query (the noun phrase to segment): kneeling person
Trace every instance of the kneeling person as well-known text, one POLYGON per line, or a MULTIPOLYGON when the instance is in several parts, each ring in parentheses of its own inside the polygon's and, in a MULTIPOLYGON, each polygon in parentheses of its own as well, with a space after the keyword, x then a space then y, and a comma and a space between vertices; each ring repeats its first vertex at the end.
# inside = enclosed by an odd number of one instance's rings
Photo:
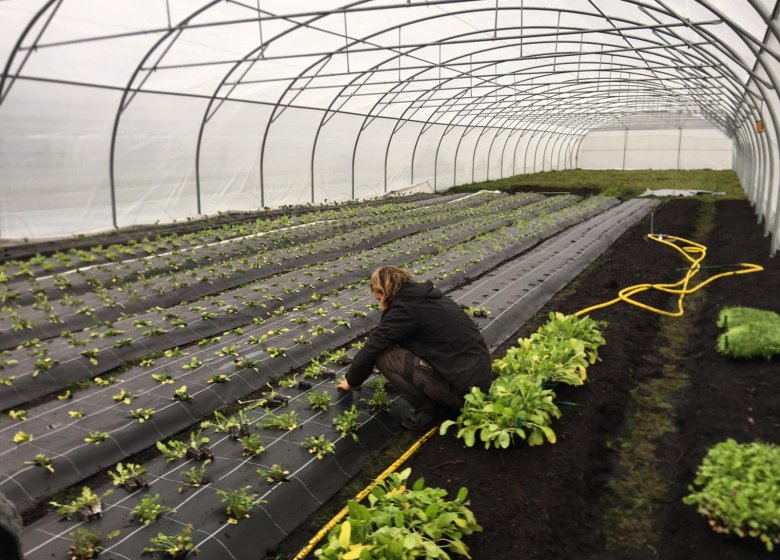
POLYGON ((492 380, 491 357, 486 344, 477 326, 458 304, 445 295, 430 282, 418 283, 405 270, 392 266, 383 266, 374 271, 370 280, 370 288, 378 301, 383 312, 379 325, 372 330, 365 345, 354 358, 346 377, 339 385, 340 390, 349 390, 359 387, 370 375, 375 365, 390 384, 393 390, 402 396, 414 409, 414 413, 400 422, 404 428, 412 430, 426 430, 442 418, 456 414, 463 405, 463 397, 474 385, 487 392, 492 380))

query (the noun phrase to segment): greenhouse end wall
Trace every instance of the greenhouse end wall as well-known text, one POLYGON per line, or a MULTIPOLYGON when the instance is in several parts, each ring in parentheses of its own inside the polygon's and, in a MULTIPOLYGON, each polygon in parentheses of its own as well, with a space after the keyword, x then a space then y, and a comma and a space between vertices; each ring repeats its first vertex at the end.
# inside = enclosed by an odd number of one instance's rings
POLYGON ((581 143, 579 157, 579 167, 586 169, 733 169, 733 142, 720 131, 714 128, 709 129, 695 128, 679 128, 677 129, 623 129, 597 130, 587 134, 581 143))

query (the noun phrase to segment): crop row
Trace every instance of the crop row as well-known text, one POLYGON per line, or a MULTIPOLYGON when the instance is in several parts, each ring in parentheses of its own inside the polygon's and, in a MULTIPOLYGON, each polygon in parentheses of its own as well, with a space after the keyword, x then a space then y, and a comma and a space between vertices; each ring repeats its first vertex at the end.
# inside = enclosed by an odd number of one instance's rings
POLYGON ((497 214, 489 212, 474 216, 467 222, 439 228, 339 259, 331 263, 303 268, 212 297, 210 301, 198 300, 190 304, 158 309, 151 313, 121 320, 79 335, 70 333, 65 337, 44 343, 36 340, 24 343, 19 348, 5 353, 5 374, 11 383, 0 389, 0 400, 5 408, 62 389, 70 383, 106 372, 127 360, 210 336, 231 328, 245 325, 307 301, 319 291, 345 285, 364 278, 373 263, 389 260, 408 262, 429 251, 436 251, 463 241, 479 232, 504 225, 523 216, 562 204, 563 199, 517 211, 518 207, 525 206, 535 198, 517 196, 512 206, 497 214))
MULTIPOLYGON (((66 394, 62 401, 54 401, 29 412, 26 420, 17 424, 6 424, 0 432, 6 437, 23 432, 34 439, 22 442, 17 452, 0 456, 4 472, 13 471, 12 465, 31 460, 30 454, 44 453, 55 459, 67 457, 66 467, 74 467, 74 472, 63 472, 54 480, 33 467, 27 467, 12 474, 17 482, 28 477, 40 480, 23 483, 43 495, 51 493, 53 484, 61 485, 75 481, 90 467, 90 444, 104 445, 105 440, 113 444, 101 448, 102 464, 118 460, 151 444, 162 434, 171 434, 185 428, 204 415, 262 387, 274 377, 300 366, 320 353, 345 343, 365 332, 376 321, 376 317, 364 316, 371 300, 360 287, 340 291, 331 299, 314 302, 316 309, 301 309, 292 313, 274 317, 263 325, 253 325, 187 351, 177 350, 129 370, 119 378, 120 385, 113 385, 118 379, 109 377, 72 399, 66 394), (91 441, 94 431, 110 435, 97 442, 91 441), (185 395, 175 395, 186 384, 185 395), (134 418, 130 411, 139 411, 134 418)), ((498 248, 496 239, 476 238, 466 252, 476 257, 464 270, 450 269, 453 261, 445 254, 426 257, 422 277, 439 277, 441 286, 454 286, 463 279, 463 274, 473 277, 493 265, 488 257, 498 248)), ((516 234, 505 239, 508 246, 519 241, 516 234)), ((573 214, 565 209, 560 214, 573 214)))
MULTIPOLYGON (((439 205, 414 211, 372 216, 342 223, 345 227, 352 223, 348 232, 342 232, 330 223, 315 225, 315 233, 306 233, 310 228, 300 229, 294 238, 277 233, 260 240, 243 240, 249 254, 220 260, 210 259, 204 264, 187 252, 164 257, 158 268, 147 259, 79 272, 72 276, 55 275, 46 280, 57 284, 62 291, 69 291, 77 278, 82 289, 78 295, 66 293, 52 305, 46 290, 39 287, 29 289, 36 302, 22 305, 12 303, 5 306, 4 331, 0 336, 0 348, 9 348, 26 340, 50 338, 64 331, 73 331, 159 306, 165 307, 234 287, 293 268, 335 258, 354 251, 448 223, 486 209, 484 204, 486 197, 455 202, 445 209, 439 205), (116 267, 134 268, 129 272, 120 274, 116 267)), ((512 197, 487 195, 487 200, 498 208, 510 203, 512 197)))
MULTIPOLYGON (((169 467, 164 457, 159 457, 146 464, 152 489, 144 498, 160 494, 157 501, 177 510, 148 526, 138 522, 143 511, 156 509, 147 502, 146 507, 141 507, 145 499, 135 494, 128 494, 118 490, 119 496, 105 496, 105 516, 93 525, 97 531, 120 529, 121 533, 116 539, 106 543, 109 552, 118 558, 138 558, 142 547, 148 546, 156 532, 163 532, 171 536, 178 535, 188 523, 197 528, 192 531, 193 544, 209 555, 227 556, 243 543, 245 551, 252 546, 245 540, 250 533, 253 543, 263 542, 265 533, 273 533, 274 540, 291 529, 285 525, 284 515, 272 515, 263 525, 258 517, 264 517, 265 506, 257 500, 268 500, 276 493, 275 504, 292 501, 292 508, 300 507, 302 493, 321 501, 326 497, 321 487, 331 475, 340 484, 346 478, 348 465, 338 460, 356 447, 350 433, 359 434, 359 445, 382 439, 365 432, 382 426, 381 418, 361 416, 367 412, 359 409, 358 419, 350 422, 363 422, 363 427, 353 432, 341 433, 334 423, 335 419, 351 409, 350 402, 338 398, 341 407, 319 421, 311 419, 316 415, 302 412, 312 407, 310 397, 320 392, 324 386, 334 400, 338 400, 331 382, 325 381, 323 386, 306 389, 299 393, 297 388, 300 378, 287 378, 283 383, 294 386, 284 391, 289 399, 287 412, 247 410, 245 414, 252 435, 255 425, 266 450, 253 456, 251 442, 249 454, 245 455, 244 443, 238 444, 212 426, 183 443, 186 448, 193 447, 207 437, 215 460, 205 466, 204 472, 213 483, 192 488, 188 482, 203 465, 204 456, 170 461, 173 466, 169 467), (234 525, 224 521, 232 515, 239 524, 249 522, 235 517, 236 509, 227 509, 235 501, 256 504, 245 511, 265 527, 250 532, 233 530, 234 525), (264 471, 263 477, 267 477, 275 471, 289 470, 290 483, 273 484, 265 491, 253 492, 262 480, 255 469, 260 468, 264 471), (282 417, 295 411, 305 427, 287 432, 276 438, 267 432, 274 425, 281 425, 291 419, 282 417), (318 450, 322 455, 322 461, 332 461, 318 470, 319 476, 315 477, 307 466, 316 460, 318 450), (330 455, 328 442, 335 443, 335 455, 330 455), (297 408, 305 400, 310 404, 297 408), (321 472, 329 472, 327 477, 322 476, 321 472), (287 464, 281 459, 290 459, 287 464)), ((426 255, 412 266, 416 269, 428 269, 421 272, 421 277, 444 277, 439 285, 445 288, 454 286, 463 275, 475 275, 484 270, 484 262, 473 262, 462 270, 453 269, 450 265, 470 256, 471 262, 498 252, 511 250, 511 238, 545 237, 545 228, 534 229, 529 223, 522 222, 506 228, 506 237, 493 233, 473 239, 462 246, 464 252, 454 257, 447 252, 426 255)), ((313 303, 324 308, 329 306, 336 310, 341 318, 343 312, 364 308, 370 300, 362 288, 352 288, 334 294, 332 298, 322 299, 313 303), (344 306, 336 309, 333 302, 344 306)), ((68 540, 66 535, 80 524, 69 523, 64 530, 49 523, 46 534, 36 532, 35 543, 29 551, 37 555, 64 548, 68 540)), ((268 348, 258 354, 261 372, 267 372, 269 377, 279 373, 272 368, 264 369, 262 363, 284 358, 277 351, 299 332, 308 322, 264 340, 274 344, 275 352, 268 352, 268 348)), ((251 337, 258 337, 245 331, 243 334, 232 332, 225 335, 218 341, 209 341, 210 350, 225 354, 216 358, 228 362, 232 346, 247 347, 251 337)), ((579 210, 581 217, 604 208, 605 202, 587 204, 587 213, 581 206, 550 214, 551 218, 558 214, 557 228, 564 227, 579 210)), ((333 337, 344 327, 344 334, 354 339, 353 324, 349 329, 332 321, 335 332, 320 335, 331 339, 331 345, 340 341, 333 337)), ((178 407, 191 407, 197 403, 200 394, 192 390, 193 401, 179 400, 171 403, 178 407)), ((87 448, 93 451, 110 442, 110 438, 98 444, 91 443, 87 448)), ((281 323, 282 316, 269 322, 262 327, 278 327, 281 323)), ((179 388, 177 379, 168 389, 172 393, 179 388)), ((63 465, 55 459, 52 465, 58 472, 63 465)), ((34 465, 29 467, 45 474, 46 468, 34 465)), ((187 371, 186 375, 201 372, 201 366, 187 371)), ((555 220, 551 220, 547 232, 555 231, 555 220)), ((304 310, 298 317, 306 318, 312 315, 304 310)), ((373 396, 359 395, 366 401, 373 400, 373 396)), ((216 385, 225 386, 239 380, 235 377, 228 383, 216 385)), ((234 377, 232 373, 218 374, 218 367, 214 374, 234 377)), ((171 450, 176 446, 166 442, 165 448, 171 450)), ((180 356, 180 363, 185 363, 188 357, 180 356)), ((102 488, 95 493, 102 495, 106 488, 102 488)), ((288 319, 297 317, 294 312, 288 319)), ((381 427, 388 434, 389 428, 381 427)), ((269 400, 276 396, 266 395, 269 400)), ((157 415, 146 421, 152 422, 157 415)))
POLYGON ((275 231, 323 222, 339 221, 354 219, 367 215, 391 213, 397 209, 410 209, 421 205, 399 200, 391 203, 379 203, 375 205, 345 206, 292 214, 284 214, 267 217, 261 216, 252 221, 225 224, 216 227, 202 228, 191 232, 148 235, 140 239, 134 239, 105 245, 96 244, 86 249, 70 249, 66 251, 55 251, 49 256, 38 254, 28 259, 11 260, 0 266, 0 284, 15 286, 40 277, 64 272, 75 268, 90 267, 106 263, 116 263, 133 259, 139 259, 163 253, 173 253, 210 246, 237 239, 250 239, 275 231))
MULTIPOLYGON (((3 302, 10 303, 12 307, 35 304, 40 306, 68 295, 75 296, 85 292, 121 285, 167 272, 184 270, 198 266, 209 265, 259 251, 298 245, 324 237, 330 237, 385 221, 389 217, 404 214, 424 216, 430 213, 432 208, 442 205, 441 201, 428 207, 403 203, 388 203, 358 211, 354 208, 347 208, 325 214, 317 213, 308 215, 308 219, 291 220, 288 216, 282 216, 265 225, 262 230, 249 233, 242 231, 242 235, 217 236, 218 240, 205 243, 196 243, 194 239, 175 239, 170 247, 159 250, 148 246, 142 255, 135 254, 136 245, 125 247, 122 252, 126 257, 99 264, 90 264, 57 271, 47 271, 37 274, 30 273, 9 279, 8 286, 4 286, 0 275, 0 288, 3 302)), ((452 202, 461 207, 478 205, 485 196, 464 198, 452 202)), ((39 259, 32 259, 25 263, 29 269, 39 259)))

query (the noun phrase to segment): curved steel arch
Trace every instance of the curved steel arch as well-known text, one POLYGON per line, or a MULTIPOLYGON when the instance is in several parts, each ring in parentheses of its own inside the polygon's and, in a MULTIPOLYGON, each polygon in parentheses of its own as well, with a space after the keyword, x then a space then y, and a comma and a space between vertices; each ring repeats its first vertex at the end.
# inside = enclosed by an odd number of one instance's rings
MULTIPOLYGON (((266 50, 268 45, 300 28, 305 28, 314 22, 331 14, 318 14, 313 15, 310 19, 300 22, 295 22, 294 26, 280 33, 249 52, 236 62, 225 74, 215 89, 204 112, 199 131, 196 148, 196 184, 199 191, 200 187, 200 174, 199 165, 203 134, 207 122, 213 115, 208 115, 218 94, 231 74, 256 53, 266 50)), ((281 104, 284 93, 274 105, 268 123, 265 128, 261 144, 260 159, 260 192, 261 206, 265 204, 263 184, 263 165, 264 149, 268 133, 276 112, 281 104)), ((371 0, 356 0, 344 7, 345 11, 350 6, 357 6, 371 2, 371 0)), ((245 76, 258 60, 254 59, 244 73, 245 76)), ((231 90, 235 88, 240 82, 240 77, 231 90)))
MULTIPOLYGON (((422 18, 419 20, 414 20, 409 22, 405 22, 395 26, 381 30, 368 37, 371 37, 386 33, 395 29, 401 29, 406 26, 410 25, 419 21, 434 18, 422 18)), ((389 148, 389 143, 392 142, 392 138, 395 133, 399 127, 398 123, 405 123, 408 119, 404 121, 403 117, 396 119, 396 125, 393 131, 390 136, 388 144, 388 150, 389 148)), ((314 187, 314 168, 313 170, 316 147, 316 138, 312 152, 312 170, 311 174, 312 186, 312 190, 314 187)), ((436 18, 441 17, 446 17, 466 12, 475 11, 486 11, 484 10, 467 10, 453 13, 449 13, 435 16, 436 18)), ((397 56, 408 56, 410 52, 406 52, 395 56, 375 66, 373 70, 382 65, 397 58, 397 56)), ((341 91, 339 94, 340 96, 347 87, 351 87, 361 76, 360 74, 345 86, 343 86, 341 91)), ((359 138, 360 133, 365 128, 362 125, 356 139, 355 146, 353 149, 353 163, 354 160, 356 149, 359 138)), ((325 116, 326 118, 332 107, 338 97, 337 95, 326 110, 325 116)), ((364 126, 365 122, 368 118, 376 118, 376 116, 372 114, 373 108, 367 115, 364 119, 364 126)), ((572 32, 575 33, 592 32, 592 30, 586 30, 578 29, 572 32)), ((353 165, 352 181, 353 187, 352 185, 353 197, 354 195, 354 162, 353 165)), ((354 41, 343 49, 339 49, 339 51, 346 49, 350 46, 355 44, 359 41, 354 41)), ((419 135, 426 129, 422 128, 415 143, 416 144, 419 139, 419 135)), ((314 66, 313 65, 303 71, 304 74, 314 66)), ((647 41, 647 38, 639 37, 638 40, 647 41)), ((558 34, 557 33, 543 35, 546 37, 558 34)), ((605 30, 604 32, 614 32, 614 28, 609 30, 605 30)), ((589 12, 584 12, 584 14, 589 15, 595 15, 589 12)), ((389 92, 381 95, 384 98, 387 94, 393 92, 389 92)), ((301 74, 299 74, 299 78, 296 78, 294 82, 300 79, 301 74)), ((382 100, 375 105, 375 108, 380 102, 384 102, 383 98, 382 100)), ((319 133, 320 127, 318 127, 317 136, 319 133)), ((641 66, 636 69, 641 71, 641 66)), ((418 75, 427 70, 427 69, 417 74, 418 75)), ((668 25, 663 25, 664 28, 668 27, 668 25)), ((430 68, 436 67, 433 64, 430 68)), ((360 42, 365 42, 365 37, 364 39, 360 42)), ((264 141, 263 148, 264 150, 265 143, 264 141)), ((418 101, 419 100, 422 96, 418 97, 418 101)), ((579 12, 577 13, 583 14, 583 12, 579 12)), ((555 10, 559 12, 561 10, 555 10)), ((622 30, 618 31, 622 33, 622 30)), ((367 77, 364 81, 367 81, 367 77)), ((283 96, 279 97, 283 99, 283 96)), ((518 9, 523 9, 521 8, 515 8, 518 9)), ((618 19, 616 18, 610 18, 613 19, 618 19)), ((362 74, 365 75, 365 72, 362 74)))
MULTIPOLYGON (((771 68, 769 58, 778 59, 780 55, 768 44, 768 38, 780 39, 780 29, 776 23, 777 14, 767 14, 757 0, 748 0, 751 6, 767 25, 764 41, 754 37, 736 21, 729 18, 711 5, 707 0, 697 0, 697 4, 706 9, 730 29, 750 54, 742 57, 737 50, 717 36, 717 31, 696 22, 686 22, 684 17, 662 2, 655 4, 639 1, 625 0, 625 3, 640 8, 647 17, 652 19, 652 14, 663 14, 665 19, 672 19, 664 23, 659 22, 654 35, 661 39, 672 37, 683 42, 696 43, 695 36, 705 39, 715 51, 693 44, 690 51, 685 51, 671 44, 665 46, 659 56, 682 63, 693 60, 713 62, 732 61, 710 73, 671 67, 667 70, 647 69, 639 65, 624 70, 628 75, 625 79, 625 84, 635 83, 637 76, 648 72, 671 76, 677 73, 680 80, 689 80, 691 91, 674 93, 671 89, 664 93, 664 84, 636 87, 636 93, 627 91, 618 84, 617 89, 622 91, 620 103, 625 104, 624 111, 637 111, 643 104, 636 96, 641 92, 650 99, 663 99, 668 95, 676 95, 678 106, 701 114, 740 142, 740 149, 748 151, 757 163, 756 169, 751 171, 756 180, 756 204, 761 206, 761 213, 771 220, 768 208, 771 202, 770 189, 776 187, 777 170, 773 147, 780 135, 780 121, 777 117, 777 97, 778 76, 771 68), (760 100, 767 100, 765 109, 769 116, 774 137, 752 138, 746 134, 744 120, 759 115, 760 100), (706 80, 710 80, 717 85, 717 96, 711 106, 702 87, 706 80), (675 31, 674 25, 686 25, 695 33, 690 40, 675 31), (740 97, 741 92, 749 92, 744 100, 740 97), (741 78, 743 70, 747 78, 741 78)), ((518 81, 507 84, 496 84, 483 90, 482 85, 503 79, 503 76, 521 76, 530 69, 524 67, 510 72, 496 73, 491 81, 476 75, 480 83, 480 94, 468 99, 469 88, 464 86, 459 94, 454 95, 441 102, 433 99, 442 88, 430 87, 414 97, 403 111, 401 117, 390 117, 395 119, 393 130, 388 136, 386 154, 398 130, 407 123, 418 122, 413 120, 424 111, 428 114, 420 118, 422 124, 417 133, 411 157, 411 169, 414 174, 415 159, 422 136, 435 125, 444 127, 438 142, 435 161, 439 159, 439 150, 446 135, 457 127, 464 127, 461 138, 470 133, 471 128, 479 128, 481 139, 491 127, 495 131, 488 150, 488 174, 490 169, 490 155, 500 135, 504 141, 500 165, 502 174, 504 152, 514 133, 521 135, 525 127, 531 129, 540 116, 534 112, 545 104, 534 100, 534 93, 522 91, 523 101, 533 100, 521 107, 511 104, 512 93, 500 96, 501 89, 518 88, 518 81), (504 130, 510 131, 503 139, 504 130), (490 99, 491 94, 496 94, 494 99, 490 99)), ((544 26, 558 31, 543 35, 546 44, 566 44, 560 40, 567 33, 609 33, 620 38, 630 46, 634 39, 648 42, 646 37, 632 37, 630 30, 620 29, 614 22, 639 23, 642 18, 620 19, 606 13, 591 2, 594 10, 590 11, 535 7, 499 6, 467 10, 454 10, 434 17, 438 18, 451 17, 476 12, 486 12, 514 10, 529 11, 537 10, 554 13, 576 13, 599 19, 591 29, 580 29, 569 26, 565 27, 544 26), (609 31, 597 29, 600 21, 608 22, 612 27, 609 31)), ((122 114, 141 87, 134 87, 146 61, 157 54, 162 54, 154 66, 161 62, 166 52, 160 53, 160 48, 172 39, 168 49, 178 40, 186 27, 171 29, 151 48, 133 74, 124 90, 115 117, 110 156, 113 222, 117 227, 114 172, 117 132, 122 114)), ((540 128, 549 129, 544 133, 535 130, 531 136, 536 140, 535 151, 542 150, 543 162, 548 153, 554 158, 557 148, 559 161, 564 143, 561 130, 572 130, 597 122, 584 115, 574 116, 559 112, 560 104, 549 107, 549 122, 540 128)), ((228 71, 210 98, 201 123, 196 150, 196 183, 198 207, 200 213, 200 164, 203 148, 202 143, 207 122, 233 90, 222 96, 218 95, 244 63, 251 62, 250 66, 237 80, 234 89, 258 61, 250 59, 259 50, 254 49, 228 71)), ((410 85, 426 72, 437 67, 433 64, 397 83, 391 89, 380 94, 380 99, 363 118, 363 122, 355 137, 352 153, 352 188, 354 194, 355 182, 355 159, 362 132, 378 117, 387 118, 383 114, 401 94, 409 94, 410 85)), ((331 100, 316 131, 311 154, 311 184, 313 197, 315 185, 315 161, 319 135, 330 118, 356 93, 362 91, 376 72, 363 70, 347 85, 342 87, 341 93, 352 87, 354 89, 339 108, 339 101, 346 98, 337 95, 331 100)), ((30 22, 12 51, 0 82, 0 103, 8 93, 15 77, 9 71, 21 51, 22 43, 35 27, 37 22, 48 13, 50 22, 62 0, 48 0, 30 22)), ((291 89, 301 83, 305 74, 315 66, 311 66, 296 77, 290 78, 290 85, 273 106, 268 124, 263 135, 260 169, 261 179, 261 200, 263 195, 263 164, 266 145, 271 135, 270 129, 291 89)), ((550 94, 570 99, 590 99, 595 103, 604 103, 597 97, 586 93, 587 86, 574 83, 552 84, 550 94)), ((307 14, 316 19, 348 13, 350 6, 382 9, 386 6, 375 6, 368 0, 363 0, 338 9, 307 14)), ((315 75, 319 76, 332 58, 352 46, 365 43, 366 39, 351 41, 346 47, 334 50, 320 58, 323 65, 317 69, 315 75)), ((382 47, 397 52, 386 61, 379 64, 376 69, 401 56, 410 56, 420 46, 407 49, 400 41, 398 47, 382 47)), ((419 18, 406 21, 368 36, 372 37, 391 29, 401 29, 433 18, 419 18)), ((607 71, 611 75, 618 72, 610 57, 609 63, 600 62, 597 71, 607 71)), ((447 79, 451 82, 481 71, 472 69, 447 79)), ((294 33, 309 22, 297 21, 291 29, 284 30, 284 34, 294 33)), ((559 59, 556 45, 556 53, 544 54, 555 61, 559 59)), ((270 41, 261 43, 259 49, 265 49, 277 36, 270 41)), ((495 44, 493 50, 507 48, 502 44, 495 44)), ((488 26, 484 26, 475 33, 484 33, 488 26)), ((776 215, 780 229, 780 212, 774 211, 776 215)), ((494 37, 494 42, 504 41, 503 37, 494 37)), ((446 46, 447 39, 439 39, 441 45, 446 46)), ((571 63, 551 62, 558 66, 571 63)), ((434 175, 438 166, 438 161, 434 162, 434 175)), ((642 51, 635 49, 642 60, 642 51)), ((475 153, 480 142, 475 142, 475 153)), ((603 118, 608 118, 610 113, 605 113, 603 118)), ((473 32, 462 36, 474 36, 473 32)), ((559 53, 568 56, 572 53, 559 53)))
MULTIPOLYGON (((492 11, 492 8, 480 8, 482 9, 469 10, 465 10, 421 18, 386 28, 370 35, 360 40, 356 40, 340 48, 329 55, 330 57, 335 53, 339 53, 343 51, 348 51, 349 47, 359 42, 361 43, 365 43, 367 39, 381 35, 397 29, 401 29, 406 26, 425 21, 442 17, 451 17, 455 15, 459 15, 465 13, 472 13, 488 11, 492 11)), ((280 96, 280 100, 274 108, 274 111, 265 132, 261 146, 261 186, 263 182, 263 167, 264 155, 268 132, 273 121, 273 116, 280 102, 289 91, 294 83, 304 74, 313 68, 318 64, 322 62, 327 62, 327 58, 322 57, 307 68, 296 78, 289 84, 284 93, 280 96)), ((312 151, 311 174, 312 188, 313 190, 314 176, 314 171, 313 167, 314 163, 314 153, 316 150, 316 144, 323 121, 332 108, 338 96, 336 96, 326 110, 315 135, 314 147, 312 151)), ((404 53, 400 53, 396 56, 389 59, 375 66, 372 70, 376 69, 376 67, 385 64, 390 61, 394 60, 398 56, 409 56, 409 52, 412 52, 418 49, 412 49, 409 51, 404 53)), ((581 15, 594 15, 589 12, 584 12, 569 10, 552 10, 558 12, 575 13, 581 15)), ((501 10, 511 9, 509 10, 529 10, 533 11, 539 8, 505 7, 501 10)), ((354 162, 356 148, 360 133, 365 128, 362 125, 360 130, 353 149, 353 162, 354 162)), ((352 86, 354 82, 361 76, 359 75, 345 86, 343 86, 339 95, 348 87, 352 86)), ((353 163, 352 182, 352 192, 354 198, 354 163, 353 163)), ((392 142, 392 138, 398 128, 397 124, 390 136, 389 142, 392 142)), ((572 31, 574 33, 583 33, 583 30, 579 29, 572 31)), ((615 32, 611 29, 603 31, 606 33, 615 32)), ((599 32, 596 30, 584 30, 587 32, 599 32)), ((369 118, 373 109, 368 114, 366 118, 369 118)), ((402 122, 402 118, 399 118, 397 122, 402 122)), ((417 48, 424 48, 422 45, 417 48)), ((543 11, 549 11, 551 10, 545 9, 543 11)), ((620 20, 624 21, 631 23, 627 20, 620 20)), ((550 35, 546 33, 545 37, 550 35)))
POLYGON ((27 57, 21 64, 18 70, 21 70, 38 42, 64 0, 48 0, 35 14, 25 27, 14 45, 9 56, 3 72, 0 76, 0 106, 13 85, 15 78, 12 78, 11 67, 16 56, 22 48, 22 44, 40 18, 56 3, 57 5, 52 9, 48 19, 38 36, 33 42, 33 46, 29 51, 27 57), (11 77, 11 81, 6 88, 6 80, 11 77))
MULTIPOLYGON (((712 34, 706 30, 697 30, 703 35, 715 42, 715 48, 722 52, 727 51, 729 57, 743 67, 755 82, 757 88, 760 90, 761 96, 765 100, 769 98, 765 88, 767 84, 751 69, 745 69, 744 64, 731 47, 725 43, 717 42, 712 34)), ((761 57, 756 55, 755 64, 760 65, 769 78, 772 89, 776 92, 778 91, 778 80, 771 68, 767 67, 766 63, 761 57)), ((764 184, 769 185, 777 175, 777 171, 774 167, 774 159, 768 156, 769 173, 764 175, 765 179, 758 194, 759 199, 763 197, 763 188, 764 184)), ((766 106, 772 118, 775 135, 777 139, 780 125, 777 120, 773 103, 766 103, 766 106)), ((759 214, 759 218, 764 217, 767 212, 766 203, 759 214)), ((750 90, 746 84, 745 88, 746 92, 750 90)), ((768 139, 764 138, 763 141, 768 143, 768 139)), ((771 150, 771 146, 767 146, 768 150, 771 150)), ((776 178, 774 183, 777 183, 776 178)))
MULTIPOLYGON (((506 84, 501 87, 503 88, 511 87, 520 83, 517 81, 510 84, 506 84)), ((451 127, 458 126, 462 126, 459 124, 454 124, 452 121, 445 126, 451 127)), ((548 62, 543 65, 531 68, 539 68, 547 66, 551 63, 548 62)), ((639 67, 631 67, 645 72, 647 69, 639 67)), ((513 159, 513 173, 515 168, 514 157, 513 159)), ((505 48, 502 46, 500 47, 492 47, 495 48, 505 48)), ((567 85, 567 83, 563 83, 562 85, 567 85)), ((605 118, 606 117, 610 116, 605 114, 605 118)), ((437 158, 438 156, 438 148, 437 150, 437 158)), ((670 67, 671 70, 675 67, 670 67)), ((490 95, 490 91, 489 93, 485 95, 490 95)), ((567 63, 560 63, 563 64, 569 64, 567 63)), ((484 50, 489 50, 488 48, 484 50)))
MULTIPOLYGON (((504 88, 506 87, 510 87, 515 84, 510 84, 508 85, 504 85, 500 87, 504 88)), ((495 47, 498 48, 500 47, 495 47)), ((644 70, 643 68, 642 70, 644 70)))
MULTIPOLYGON (((111 198, 112 216, 112 222, 115 228, 119 227, 117 221, 115 166, 117 135, 122 114, 135 97, 135 93, 127 100, 136 78, 142 70, 143 66, 156 50, 160 46, 170 38, 176 35, 155 64, 148 72, 147 77, 141 82, 141 86, 153 71, 155 66, 159 63, 181 34, 186 24, 191 20, 220 2, 220 0, 213 0, 192 13, 158 39, 139 62, 131 75, 123 92, 115 115, 110 144, 109 163, 109 182, 111 198)), ((201 206, 199 184, 196 183, 196 191, 197 213, 201 214, 201 206)))

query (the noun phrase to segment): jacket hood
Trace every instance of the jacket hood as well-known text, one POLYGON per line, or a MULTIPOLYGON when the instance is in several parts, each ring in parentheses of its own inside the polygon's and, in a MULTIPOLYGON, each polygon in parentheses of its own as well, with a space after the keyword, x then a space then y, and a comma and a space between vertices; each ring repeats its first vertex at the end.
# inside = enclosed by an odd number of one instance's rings
POLYGON ((438 299, 442 297, 443 295, 439 289, 435 287, 431 281, 427 281, 422 283, 412 282, 405 282, 397 294, 396 298, 417 298, 438 299))

